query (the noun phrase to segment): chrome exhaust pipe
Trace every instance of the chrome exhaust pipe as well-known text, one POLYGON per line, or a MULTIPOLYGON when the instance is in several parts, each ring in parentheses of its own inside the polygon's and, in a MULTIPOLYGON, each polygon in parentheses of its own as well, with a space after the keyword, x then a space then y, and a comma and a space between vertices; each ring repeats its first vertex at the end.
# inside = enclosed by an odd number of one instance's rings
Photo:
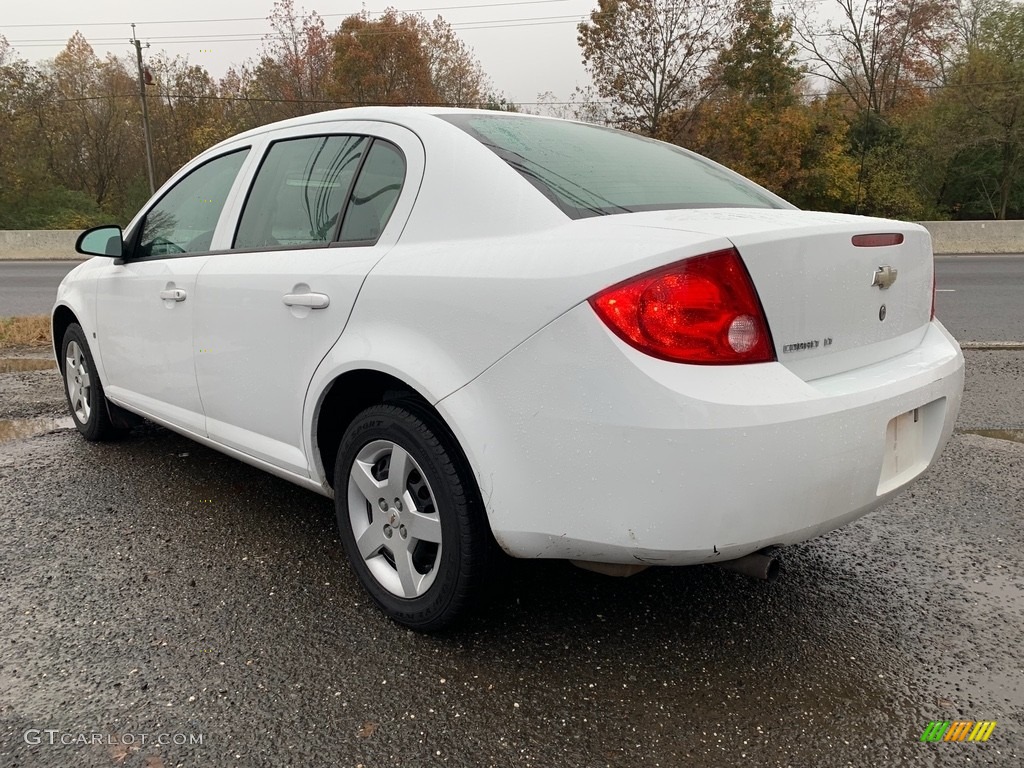
POLYGON ((772 554, 765 551, 759 551, 733 560, 717 563, 718 567, 754 578, 767 581, 773 581, 778 575, 780 568, 780 560, 772 554))

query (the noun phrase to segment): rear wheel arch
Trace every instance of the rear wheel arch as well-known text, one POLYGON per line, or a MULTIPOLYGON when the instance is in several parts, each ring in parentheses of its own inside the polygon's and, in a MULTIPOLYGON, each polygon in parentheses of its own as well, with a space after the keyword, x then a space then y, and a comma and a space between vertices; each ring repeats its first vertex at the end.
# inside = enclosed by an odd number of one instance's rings
POLYGON ((424 414, 435 424, 445 429, 453 444, 458 448, 460 460, 472 471, 472 466, 456 435, 442 416, 426 397, 415 388, 395 376, 373 369, 358 369, 343 373, 332 380, 321 396, 314 415, 314 450, 324 478, 333 487, 333 473, 341 440, 347 428, 358 415, 367 408, 379 404, 400 404, 408 410, 424 414))
MULTIPOLYGON (((315 412, 314 452, 334 493, 339 532, 359 580, 384 612, 404 625, 426 631, 439 630, 455 620, 485 587, 501 582, 501 571, 505 558, 494 537, 475 472, 457 436, 441 414, 421 393, 396 377, 376 370, 362 369, 341 374, 325 389, 315 412), (365 554, 356 540, 350 480, 352 463, 368 450, 375 453, 386 440, 406 451, 417 472, 423 472, 431 500, 441 501, 444 511, 439 530, 447 530, 442 549, 433 552, 438 581, 414 597, 398 596, 378 578, 386 571, 380 558, 365 554), (433 436, 427 441, 408 438, 412 433, 433 436), (451 477, 460 492, 452 496, 451 477), (362 559, 373 559, 376 571, 362 559)), ((369 528, 382 522, 375 504, 367 509, 369 528)), ((406 539, 406 530, 400 526, 398 538, 406 539)), ((401 574, 393 555, 391 568, 401 574)), ((424 574, 433 569, 417 569, 424 574)), ((411 538, 419 537, 410 529, 411 538)), ((402 509, 395 498, 395 508, 402 509)))

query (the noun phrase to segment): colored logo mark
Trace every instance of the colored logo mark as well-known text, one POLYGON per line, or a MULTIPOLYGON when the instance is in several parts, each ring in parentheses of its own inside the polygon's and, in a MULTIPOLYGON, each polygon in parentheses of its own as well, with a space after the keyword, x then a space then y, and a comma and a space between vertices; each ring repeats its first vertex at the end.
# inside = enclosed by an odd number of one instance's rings
POLYGON ((921 742, 955 741, 959 742, 968 741, 984 742, 988 740, 995 728, 997 721, 931 721, 925 729, 920 738, 921 742))

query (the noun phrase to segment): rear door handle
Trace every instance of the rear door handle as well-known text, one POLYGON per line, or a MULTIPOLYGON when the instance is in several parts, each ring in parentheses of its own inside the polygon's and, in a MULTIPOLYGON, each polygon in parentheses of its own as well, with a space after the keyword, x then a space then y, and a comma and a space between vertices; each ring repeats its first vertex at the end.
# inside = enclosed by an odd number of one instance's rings
POLYGON ((160 298, 164 300, 171 300, 177 302, 181 302, 185 300, 187 296, 185 289, 176 288, 174 289, 161 290, 160 294, 160 298))
POLYGON ((308 293, 286 294, 283 298, 284 304, 288 306, 295 306, 308 307, 312 309, 323 309, 328 307, 330 302, 329 296, 325 294, 309 292, 308 293))

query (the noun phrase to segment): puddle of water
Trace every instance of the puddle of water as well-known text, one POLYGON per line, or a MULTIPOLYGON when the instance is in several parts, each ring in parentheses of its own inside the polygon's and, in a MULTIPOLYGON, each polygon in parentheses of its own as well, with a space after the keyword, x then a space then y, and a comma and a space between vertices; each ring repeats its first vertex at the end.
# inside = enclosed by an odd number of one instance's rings
POLYGON ((0 420, 0 442, 26 438, 60 429, 74 428, 73 419, 69 416, 58 418, 8 419, 0 420))
POLYGON ((1015 442, 1024 443, 1024 430, 1006 429, 968 429, 961 432, 965 434, 971 434, 989 438, 1012 441, 1015 442))
POLYGON ((5 373, 45 370, 56 368, 56 363, 53 359, 41 358, 0 358, 0 374, 5 373))

